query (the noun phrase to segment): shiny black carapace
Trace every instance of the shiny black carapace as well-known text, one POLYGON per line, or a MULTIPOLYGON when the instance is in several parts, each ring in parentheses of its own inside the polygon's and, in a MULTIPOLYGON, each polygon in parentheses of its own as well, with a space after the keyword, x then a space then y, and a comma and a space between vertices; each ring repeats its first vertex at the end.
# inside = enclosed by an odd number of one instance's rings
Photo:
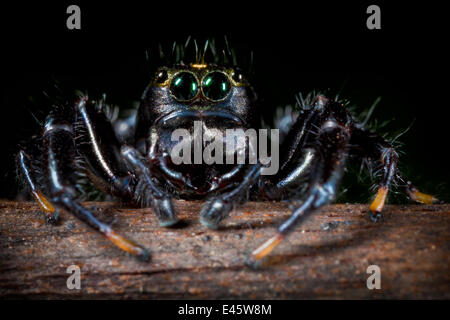
POLYGON ((17 163, 23 179, 50 222, 56 220, 58 209, 63 209, 85 222, 122 249, 142 259, 148 259, 148 252, 143 246, 118 234, 108 225, 100 221, 79 202, 78 177, 81 172, 101 190, 114 196, 126 203, 152 208, 163 227, 171 227, 178 221, 172 202, 172 198, 207 199, 200 213, 201 222, 208 228, 217 228, 220 222, 239 204, 249 199, 262 200, 293 200, 296 204, 289 219, 279 226, 277 234, 252 253, 251 259, 258 261, 269 253, 289 232, 312 212, 334 199, 349 156, 353 156, 371 161, 383 169, 375 199, 370 207, 370 217, 374 220, 380 217, 390 186, 395 179, 411 199, 425 203, 433 203, 436 199, 417 190, 397 169, 398 154, 391 144, 376 134, 370 132, 354 119, 343 104, 321 95, 303 101, 305 108, 298 112, 283 115, 279 122, 285 135, 280 138, 279 169, 275 175, 261 175, 262 163, 250 164, 175 164, 170 154, 176 142, 172 138, 172 132, 180 127, 192 131, 195 123, 201 121, 203 129, 211 135, 230 129, 261 129, 261 111, 256 93, 239 68, 212 63, 199 59, 189 63, 179 62, 158 68, 144 92, 135 118, 130 122, 113 122, 107 117, 104 104, 100 101, 94 102, 84 96, 55 108, 47 118, 41 135, 17 154, 17 163))

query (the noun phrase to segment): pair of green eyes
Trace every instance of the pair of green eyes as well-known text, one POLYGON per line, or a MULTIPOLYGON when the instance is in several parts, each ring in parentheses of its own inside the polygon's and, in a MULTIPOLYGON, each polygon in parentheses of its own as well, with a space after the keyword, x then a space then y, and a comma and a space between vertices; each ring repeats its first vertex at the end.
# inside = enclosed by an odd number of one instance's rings
MULTIPOLYGON (((201 89, 206 98, 213 101, 220 101, 227 97, 230 91, 231 87, 229 79, 224 73, 217 71, 213 71, 205 76, 201 82, 201 89)), ((180 72, 174 76, 171 82, 170 87, 171 94, 178 100, 183 101, 188 101, 196 97, 199 91, 199 86, 196 78, 191 72, 180 72)))

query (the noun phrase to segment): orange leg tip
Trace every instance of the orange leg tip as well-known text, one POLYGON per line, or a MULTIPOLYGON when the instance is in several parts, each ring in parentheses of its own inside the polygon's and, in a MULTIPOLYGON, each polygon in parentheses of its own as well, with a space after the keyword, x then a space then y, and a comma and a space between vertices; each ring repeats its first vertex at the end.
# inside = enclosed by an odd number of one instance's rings
POLYGON ((375 199, 371 204, 370 207, 370 211, 374 212, 378 212, 378 213, 382 211, 385 204, 386 199, 388 191, 389 190, 385 187, 380 187, 378 190, 377 195, 375 199))
POLYGON ((107 238, 117 246, 126 252, 138 257, 140 259, 145 261, 149 259, 149 254, 147 250, 145 248, 134 241, 124 237, 120 235, 113 231, 111 231, 106 234, 107 238))
POLYGON ((54 207, 52 205, 40 191, 32 191, 32 194, 35 200, 38 204, 41 210, 45 213, 53 213, 56 211, 54 207))
POLYGON ((439 202, 439 200, 433 196, 431 195, 420 192, 417 190, 415 190, 409 193, 409 194, 412 200, 416 201, 420 203, 427 204, 432 204, 438 202, 439 202))
POLYGON ((275 247, 281 242, 283 238, 283 234, 277 234, 277 235, 271 238, 258 248, 252 252, 252 256, 255 261, 260 260, 272 252, 275 247))

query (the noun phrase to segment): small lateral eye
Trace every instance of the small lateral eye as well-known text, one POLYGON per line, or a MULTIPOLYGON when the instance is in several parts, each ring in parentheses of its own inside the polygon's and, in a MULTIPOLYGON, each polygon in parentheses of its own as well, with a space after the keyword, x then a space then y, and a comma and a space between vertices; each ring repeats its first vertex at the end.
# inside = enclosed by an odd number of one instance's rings
POLYGON ((214 71, 205 76, 202 83, 202 90, 204 95, 209 99, 215 101, 219 101, 225 98, 229 94, 231 86, 230 87, 230 82, 228 78, 224 73, 218 71, 214 71))
POLYGON ((173 96, 178 100, 183 101, 187 101, 193 99, 197 95, 198 91, 198 84, 196 79, 192 73, 186 72, 181 72, 176 75, 173 78, 170 85, 170 90, 173 96))
POLYGON ((233 80, 238 83, 242 83, 244 80, 244 76, 243 72, 239 69, 235 69, 232 74, 232 76, 231 74, 233 80))
POLYGON ((161 84, 168 80, 168 74, 166 70, 159 70, 156 74, 156 79, 155 77, 156 82, 161 84))

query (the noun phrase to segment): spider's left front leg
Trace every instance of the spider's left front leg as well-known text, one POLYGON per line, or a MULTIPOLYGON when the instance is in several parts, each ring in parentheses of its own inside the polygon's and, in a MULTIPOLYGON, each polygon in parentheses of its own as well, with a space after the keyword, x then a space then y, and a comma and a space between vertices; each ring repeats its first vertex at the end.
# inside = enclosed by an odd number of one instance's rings
MULTIPOLYGON (((278 231, 276 235, 252 252, 251 263, 256 263, 270 253, 297 225, 303 221, 313 212, 320 207, 334 200, 339 185, 343 175, 348 154, 349 144, 353 124, 350 114, 341 104, 318 96, 316 105, 310 110, 306 127, 294 125, 294 129, 298 134, 299 139, 294 141, 304 140, 301 144, 296 143, 292 154, 299 154, 300 148, 305 148, 306 140, 309 140, 308 144, 310 156, 308 162, 308 171, 300 170, 302 174, 309 173, 309 184, 304 197, 300 198, 299 195, 294 195, 292 200, 303 200, 300 206, 294 209, 290 217, 278 227, 278 231), (307 132, 311 135, 308 139, 304 136, 307 132)), ((285 185, 291 185, 300 180, 300 175, 296 175, 295 180, 285 184, 262 184, 263 190, 268 195, 280 194, 282 190, 273 190, 281 188, 285 185)), ((304 161, 299 163, 299 159, 292 157, 281 167, 291 167, 293 173, 304 165, 304 161)), ((287 182, 292 175, 281 174, 275 177, 287 182)), ((304 122, 305 118, 296 120, 304 122)))
POLYGON ((221 221, 226 218, 236 205, 246 200, 246 196, 250 188, 256 181, 260 175, 263 167, 260 163, 249 166, 241 182, 235 187, 232 190, 220 195, 214 197, 208 201, 202 208, 200 215, 200 220, 203 225, 212 229, 217 229, 221 221))

